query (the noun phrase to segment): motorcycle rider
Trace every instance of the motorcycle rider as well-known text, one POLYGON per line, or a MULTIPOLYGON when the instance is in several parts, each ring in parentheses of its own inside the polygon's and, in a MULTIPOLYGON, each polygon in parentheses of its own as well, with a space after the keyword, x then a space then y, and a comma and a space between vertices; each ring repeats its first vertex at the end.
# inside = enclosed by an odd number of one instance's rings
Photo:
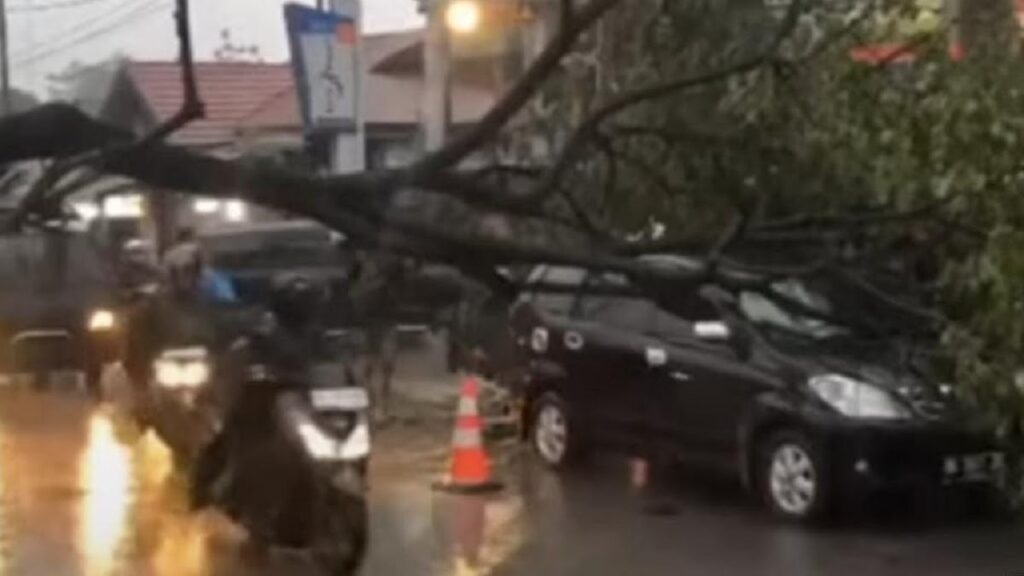
POLYGON ((181 244, 168 251, 164 264, 165 281, 153 297, 145 300, 129 317, 124 366, 136 391, 145 390, 148 386, 152 362, 161 349, 170 342, 188 340, 195 342, 204 342, 212 339, 213 331, 200 291, 199 279, 202 273, 202 263, 198 248, 195 244, 181 244))
POLYGON ((356 307, 365 337, 365 345, 361 360, 360 376, 363 384, 371 394, 375 421, 382 424, 392 416, 392 381, 396 366, 398 350, 398 336, 395 312, 401 303, 399 293, 403 284, 411 273, 409 264, 395 255, 383 252, 364 252, 358 261, 351 290, 351 296, 356 307))
MULTIPOLYGON (((215 482, 230 481, 229 469, 233 448, 237 441, 244 441, 247 415, 242 408, 241 395, 246 392, 242 386, 247 376, 244 371, 254 364, 266 366, 276 374, 293 374, 296 381, 302 381, 311 362, 332 357, 319 322, 327 298, 326 289, 310 279, 298 274, 282 274, 273 280, 269 305, 270 313, 266 315, 255 330, 233 343, 222 363, 221 377, 216 378, 216 401, 224 415, 223 431, 204 449, 196 466, 193 481, 193 505, 199 509, 209 503, 215 482)), ((352 381, 352 374, 346 373, 347 378, 352 381)))
POLYGON ((184 232, 179 235, 179 242, 165 253, 163 266, 164 280, 155 294, 141 303, 129 317, 124 366, 136 390, 143 390, 148 384, 152 362, 161 349, 172 343, 212 345, 220 341, 214 308, 219 305, 238 303, 238 298, 229 279, 207 266, 202 257, 199 245, 190 233, 184 232))
POLYGON ((122 247, 118 263, 118 277, 123 287, 128 290, 140 290, 158 282, 160 273, 155 256, 145 242, 137 238, 126 241, 122 247))

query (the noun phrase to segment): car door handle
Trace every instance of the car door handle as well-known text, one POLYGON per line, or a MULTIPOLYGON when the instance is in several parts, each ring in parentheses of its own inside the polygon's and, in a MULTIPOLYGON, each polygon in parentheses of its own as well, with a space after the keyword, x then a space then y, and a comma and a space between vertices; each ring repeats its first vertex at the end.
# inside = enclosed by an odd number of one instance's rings
POLYGON ((669 375, 673 380, 681 382, 688 382, 691 378, 689 374, 679 371, 672 371, 669 375))

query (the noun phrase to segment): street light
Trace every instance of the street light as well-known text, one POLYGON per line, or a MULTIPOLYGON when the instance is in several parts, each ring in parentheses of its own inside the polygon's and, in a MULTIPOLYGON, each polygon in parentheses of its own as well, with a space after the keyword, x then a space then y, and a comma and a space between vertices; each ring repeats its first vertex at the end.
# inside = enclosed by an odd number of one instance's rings
POLYGON ((449 30, 456 34, 471 34, 476 32, 480 27, 482 20, 482 11, 478 0, 452 0, 447 5, 445 16, 446 25, 449 30))

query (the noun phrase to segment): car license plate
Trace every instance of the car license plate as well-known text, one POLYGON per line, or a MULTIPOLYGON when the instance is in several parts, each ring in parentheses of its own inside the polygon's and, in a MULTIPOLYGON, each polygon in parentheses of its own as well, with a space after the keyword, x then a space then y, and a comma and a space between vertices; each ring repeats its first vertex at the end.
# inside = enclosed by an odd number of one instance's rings
POLYGON ((997 452, 989 452, 959 456, 949 456, 944 459, 943 464, 944 479, 948 482, 980 482, 994 480, 1002 470, 1005 464, 1004 456, 997 452))
POLYGON ((369 405, 369 400, 366 391, 360 388, 338 388, 334 389, 327 389, 313 390, 311 393, 311 401, 314 409, 321 410, 337 410, 354 411, 367 409, 369 405))

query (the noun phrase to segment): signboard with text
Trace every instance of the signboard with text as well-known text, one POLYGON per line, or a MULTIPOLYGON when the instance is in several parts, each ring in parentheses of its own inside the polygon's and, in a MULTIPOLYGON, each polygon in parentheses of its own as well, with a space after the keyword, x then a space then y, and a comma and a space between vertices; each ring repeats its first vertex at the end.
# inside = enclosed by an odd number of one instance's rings
POLYGON ((358 63, 358 27, 354 18, 297 4, 287 4, 284 9, 298 94, 306 127, 312 131, 335 130, 355 130, 359 120, 360 106, 358 63))

